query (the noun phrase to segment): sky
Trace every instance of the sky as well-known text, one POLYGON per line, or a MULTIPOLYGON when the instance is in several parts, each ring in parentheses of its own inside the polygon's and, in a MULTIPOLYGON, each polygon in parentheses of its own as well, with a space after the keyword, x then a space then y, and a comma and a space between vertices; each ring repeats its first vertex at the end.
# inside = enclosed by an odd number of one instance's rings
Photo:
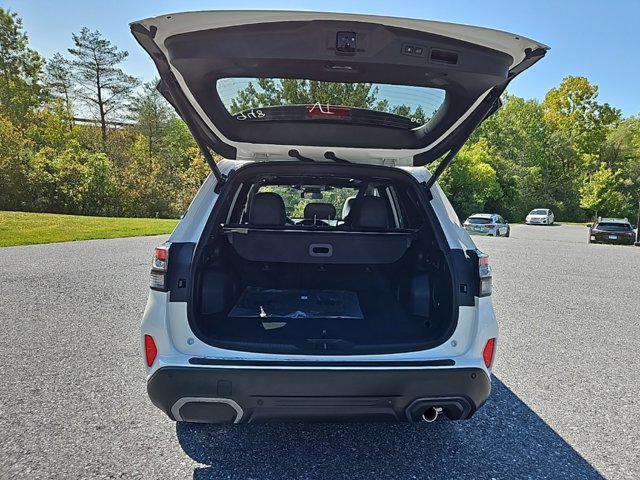
POLYGON ((384 0, 350 1, 264 0, 260 1, 234 0, 203 1, 199 0, 125 0, 0 0, 0 6, 15 12, 21 16, 32 47, 48 58, 57 52, 65 52, 71 45, 71 34, 86 26, 93 30, 98 30, 121 49, 129 51, 130 55, 122 66, 126 72, 147 81, 156 77, 153 63, 131 36, 128 25, 132 21, 167 13, 198 10, 266 9, 315 10, 400 16, 468 24, 505 30, 531 38, 551 46, 551 50, 545 58, 510 84, 509 92, 522 97, 543 99, 546 92, 568 75, 584 76, 600 87, 599 100, 621 109, 625 116, 640 114, 640 40, 640 0, 560 0, 517 1, 497 0, 468 1, 456 0, 384 0))

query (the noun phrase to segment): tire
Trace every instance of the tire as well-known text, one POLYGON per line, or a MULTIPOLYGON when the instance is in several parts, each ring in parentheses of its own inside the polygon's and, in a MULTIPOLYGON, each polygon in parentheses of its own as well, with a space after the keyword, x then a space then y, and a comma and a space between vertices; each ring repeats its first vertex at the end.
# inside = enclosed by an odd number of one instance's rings
POLYGON ((506 238, 510 237, 510 226, 507 230, 507 231, 505 235, 506 238))
POLYGON ((500 232, 499 229, 496 229, 496 234, 495 232, 494 237, 498 237, 500 236, 500 232))

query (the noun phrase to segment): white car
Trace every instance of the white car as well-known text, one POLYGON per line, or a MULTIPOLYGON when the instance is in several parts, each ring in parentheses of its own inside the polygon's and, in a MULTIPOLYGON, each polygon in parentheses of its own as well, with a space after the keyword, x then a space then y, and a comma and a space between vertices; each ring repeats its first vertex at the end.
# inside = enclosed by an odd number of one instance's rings
POLYGON ((167 242, 155 249, 151 270, 151 288, 140 331, 150 399, 173 420, 226 423, 292 419, 434 421, 440 412, 452 419, 468 418, 488 399, 498 331, 491 298, 491 273, 487 256, 479 252, 435 181, 477 125, 499 106, 499 97, 513 78, 543 57, 548 47, 528 38, 490 29, 410 19, 314 12, 229 11, 174 14, 133 22, 132 33, 156 63, 161 79, 159 88, 187 123, 212 171, 167 242), (444 157, 432 176, 424 166, 444 157), (224 159, 216 163, 212 151, 224 159))
POLYGON ((554 213, 549 209, 540 208, 532 210, 525 218, 525 223, 529 225, 553 225, 554 221, 554 213))
POLYGON ((477 213, 470 216, 464 221, 463 226, 467 232, 474 235, 499 236, 510 237, 510 227, 507 221, 498 214, 477 213))

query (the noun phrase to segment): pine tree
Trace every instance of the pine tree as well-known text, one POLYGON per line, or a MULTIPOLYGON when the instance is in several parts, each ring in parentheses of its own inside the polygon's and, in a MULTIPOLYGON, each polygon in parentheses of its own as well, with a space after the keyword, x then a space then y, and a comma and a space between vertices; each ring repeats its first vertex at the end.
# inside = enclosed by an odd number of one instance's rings
POLYGON ((126 109, 131 96, 139 81, 135 77, 125 74, 119 66, 128 55, 128 51, 121 51, 97 31, 92 32, 84 26, 78 34, 73 34, 74 48, 67 49, 73 58, 70 64, 77 98, 95 111, 100 125, 103 149, 106 149, 107 135, 107 125, 111 116, 126 109))

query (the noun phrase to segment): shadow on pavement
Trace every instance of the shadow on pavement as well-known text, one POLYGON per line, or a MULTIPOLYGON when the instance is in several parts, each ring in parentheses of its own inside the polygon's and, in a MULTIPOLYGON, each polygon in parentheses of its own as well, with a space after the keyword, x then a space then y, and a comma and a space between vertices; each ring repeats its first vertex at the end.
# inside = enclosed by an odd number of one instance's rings
POLYGON ((532 478, 601 479, 601 475, 550 427, 500 381, 494 377, 492 395, 486 405, 469 421, 454 421, 440 420, 433 424, 261 424, 230 426, 178 423, 176 429, 178 440, 185 453, 204 466, 194 470, 194 479, 325 478, 382 478, 479 479, 532 478))

